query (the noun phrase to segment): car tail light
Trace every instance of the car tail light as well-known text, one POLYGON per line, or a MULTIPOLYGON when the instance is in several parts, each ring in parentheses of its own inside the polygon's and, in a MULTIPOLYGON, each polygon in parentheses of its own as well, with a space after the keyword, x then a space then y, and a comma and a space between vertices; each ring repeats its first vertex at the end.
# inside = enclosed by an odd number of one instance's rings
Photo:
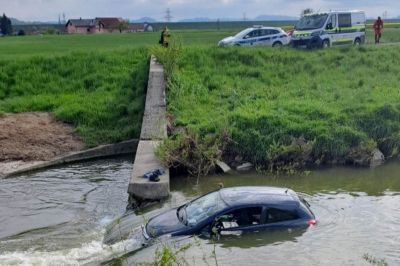
POLYGON ((316 225, 317 221, 314 219, 312 219, 308 221, 307 224, 311 226, 316 225))

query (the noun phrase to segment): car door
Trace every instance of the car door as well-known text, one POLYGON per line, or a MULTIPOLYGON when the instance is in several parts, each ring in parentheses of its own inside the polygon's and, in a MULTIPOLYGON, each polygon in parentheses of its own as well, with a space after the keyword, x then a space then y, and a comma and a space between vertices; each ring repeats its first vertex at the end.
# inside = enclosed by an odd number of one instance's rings
POLYGON ((270 29, 261 29, 259 38, 258 45, 265 46, 271 46, 272 44, 272 38, 271 34, 272 34, 270 29))
POLYGON ((339 41, 339 36, 340 34, 338 26, 337 18, 337 14, 331 14, 329 18, 328 19, 325 29, 325 32, 329 35, 330 43, 333 45, 337 42, 339 41))
POLYGON ((265 208, 262 206, 249 206, 235 209, 225 213, 217 217, 214 221, 211 227, 211 231, 223 235, 245 231, 252 230, 256 230, 260 228, 264 225, 265 219, 265 208))
POLYGON ((354 35, 352 28, 352 24, 351 13, 340 13, 342 14, 338 14, 338 25, 340 34, 338 34, 338 39, 336 43, 337 44, 345 44, 352 43, 354 38, 353 39, 354 35))
POLYGON ((282 35, 280 31, 273 29, 271 29, 270 32, 271 41, 270 43, 271 47, 274 43, 279 41, 280 42, 283 44, 284 44, 282 40, 280 40, 281 35, 282 35))
POLYGON ((259 34, 260 36, 260 31, 261 30, 257 29, 250 32, 246 35, 243 37, 244 41, 244 46, 253 46, 258 44, 259 34))

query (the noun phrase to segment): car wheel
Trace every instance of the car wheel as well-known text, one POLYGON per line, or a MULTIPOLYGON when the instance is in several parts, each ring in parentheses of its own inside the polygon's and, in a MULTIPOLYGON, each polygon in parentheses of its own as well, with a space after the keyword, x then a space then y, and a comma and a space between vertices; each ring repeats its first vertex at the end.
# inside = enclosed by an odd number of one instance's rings
POLYGON ((329 40, 323 40, 322 44, 322 48, 325 49, 330 47, 330 45, 329 40))
POLYGON ((274 43, 273 43, 272 47, 278 47, 276 48, 281 47, 284 45, 280 42, 276 42, 274 43))
POLYGON ((354 42, 355 47, 356 46, 360 46, 361 44, 361 40, 358 38, 356 38, 354 42))

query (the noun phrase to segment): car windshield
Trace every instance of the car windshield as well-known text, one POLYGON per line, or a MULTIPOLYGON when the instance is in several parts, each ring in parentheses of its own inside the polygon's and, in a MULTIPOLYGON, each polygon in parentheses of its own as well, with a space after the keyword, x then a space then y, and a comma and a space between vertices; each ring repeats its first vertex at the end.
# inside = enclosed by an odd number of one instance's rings
POLYGON ((298 22, 295 27, 296 30, 310 30, 317 29, 323 27, 323 26, 327 19, 328 15, 329 14, 316 14, 314 15, 308 15, 301 18, 298 22))
POLYGON ((180 221, 189 226, 194 226, 208 218, 218 213, 227 207, 227 206, 221 198, 220 193, 217 191, 208 194, 191 202, 184 206, 178 209, 178 217, 180 221))
POLYGON ((238 33, 233 37, 237 38, 242 38, 252 31, 252 29, 246 29, 238 33))

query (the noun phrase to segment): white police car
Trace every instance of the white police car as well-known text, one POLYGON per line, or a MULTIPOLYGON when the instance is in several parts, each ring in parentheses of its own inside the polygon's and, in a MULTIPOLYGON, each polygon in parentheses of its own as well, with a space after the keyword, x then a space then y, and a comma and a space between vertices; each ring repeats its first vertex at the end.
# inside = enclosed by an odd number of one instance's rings
POLYGON ((290 41, 290 38, 285 31, 284 32, 281 28, 271 27, 257 26, 253 26, 242 31, 234 36, 229 37, 225 38, 218 43, 218 46, 266 46, 279 47, 284 45, 288 45, 290 41))

